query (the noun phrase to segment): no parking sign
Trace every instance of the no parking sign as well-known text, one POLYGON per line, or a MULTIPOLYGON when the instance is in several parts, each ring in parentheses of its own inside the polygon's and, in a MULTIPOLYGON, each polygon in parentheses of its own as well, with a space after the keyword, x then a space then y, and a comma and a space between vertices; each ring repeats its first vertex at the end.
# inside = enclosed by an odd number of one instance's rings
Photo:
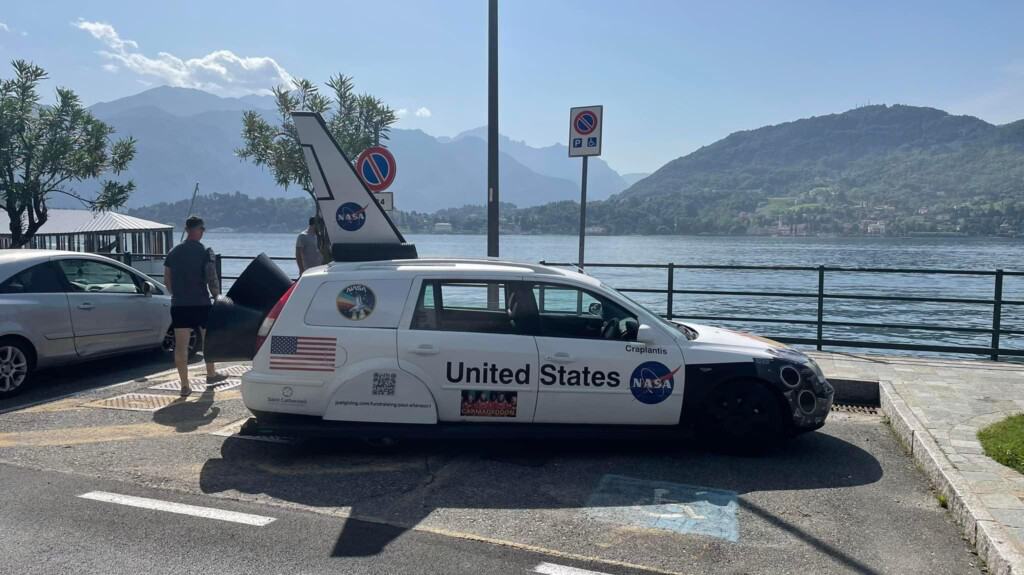
POLYGON ((396 163, 394 157, 386 148, 379 146, 373 146, 363 151, 356 160, 356 171, 369 189, 373 192, 380 192, 389 187, 394 180, 396 173, 396 163))
POLYGON ((601 156, 601 141, 603 106, 571 107, 570 115, 569 157, 589 156, 601 156))

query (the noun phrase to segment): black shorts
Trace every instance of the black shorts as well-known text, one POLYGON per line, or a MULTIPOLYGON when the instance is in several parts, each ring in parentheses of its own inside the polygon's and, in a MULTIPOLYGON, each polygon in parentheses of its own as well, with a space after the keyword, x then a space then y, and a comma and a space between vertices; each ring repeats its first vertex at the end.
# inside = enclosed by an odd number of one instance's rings
POLYGON ((171 306, 172 328, 180 329, 191 328, 205 328, 211 306, 171 306))

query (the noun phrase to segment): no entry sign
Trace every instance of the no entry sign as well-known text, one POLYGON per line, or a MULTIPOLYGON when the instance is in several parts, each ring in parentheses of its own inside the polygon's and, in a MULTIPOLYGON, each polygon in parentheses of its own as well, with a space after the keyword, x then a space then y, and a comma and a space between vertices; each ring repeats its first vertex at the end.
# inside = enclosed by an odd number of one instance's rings
POLYGON ((599 156, 601 152, 601 143, 603 106, 573 107, 570 112, 569 157, 585 156, 599 156))
POLYGON ((380 192, 388 188, 394 180, 396 173, 396 162, 393 156, 386 148, 379 146, 374 146, 363 151, 356 160, 356 171, 369 189, 374 192, 380 192))

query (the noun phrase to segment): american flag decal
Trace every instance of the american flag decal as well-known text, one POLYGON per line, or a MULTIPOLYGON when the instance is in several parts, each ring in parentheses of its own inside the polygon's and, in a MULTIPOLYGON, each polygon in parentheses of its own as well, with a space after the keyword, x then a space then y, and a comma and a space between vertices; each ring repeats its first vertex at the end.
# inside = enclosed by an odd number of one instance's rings
POLYGON ((333 372, 335 367, 336 338, 328 337, 271 336, 270 359, 269 368, 275 370, 333 372))

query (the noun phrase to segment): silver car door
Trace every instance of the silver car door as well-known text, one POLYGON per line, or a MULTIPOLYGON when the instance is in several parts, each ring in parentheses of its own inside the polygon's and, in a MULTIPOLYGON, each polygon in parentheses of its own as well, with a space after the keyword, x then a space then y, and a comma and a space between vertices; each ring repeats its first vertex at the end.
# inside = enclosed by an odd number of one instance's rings
POLYGON ((141 285, 135 275, 119 266, 91 259, 68 258, 56 260, 70 286, 68 297, 76 348, 80 357, 92 356, 145 347, 149 344, 154 329, 149 311, 153 298, 144 295, 141 285))

